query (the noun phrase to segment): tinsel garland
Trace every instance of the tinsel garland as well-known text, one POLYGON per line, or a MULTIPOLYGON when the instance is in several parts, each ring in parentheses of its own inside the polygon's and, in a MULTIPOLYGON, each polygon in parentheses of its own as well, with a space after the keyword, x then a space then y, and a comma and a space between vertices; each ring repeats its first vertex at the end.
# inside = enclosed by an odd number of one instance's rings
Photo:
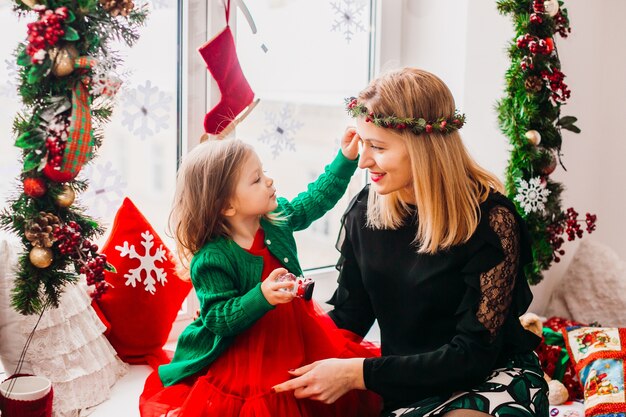
POLYGON ((506 93, 497 105, 499 123, 501 130, 509 139, 512 149, 506 173, 506 189, 510 198, 515 201, 519 212, 525 219, 531 235, 534 261, 525 271, 530 284, 538 284, 543 278, 542 271, 546 270, 565 253, 561 246, 566 234, 568 240, 582 237, 581 223, 585 223, 587 233, 594 231, 596 216, 588 213, 584 220, 578 219, 577 214, 573 209, 563 210, 561 206, 561 196, 563 185, 553 180, 550 175, 561 161, 562 129, 579 134, 575 116, 561 116, 561 108, 571 94, 566 84, 554 38, 557 33, 565 38, 570 32, 568 13, 560 0, 498 0, 497 5, 500 14, 511 15, 516 34, 508 50, 511 64, 505 75, 506 93))
POLYGON ((81 168, 93 158, 103 138, 102 128, 112 114, 114 95, 120 80, 114 76, 116 67, 121 61, 111 49, 111 41, 122 41, 131 47, 138 39, 138 27, 144 24, 148 13, 145 6, 136 7, 131 1, 105 2, 94 0, 14 0, 14 12, 20 17, 36 16, 36 20, 25 27, 25 40, 17 46, 15 55, 19 68, 19 91, 25 109, 15 117, 13 125, 15 145, 21 149, 23 166, 19 179, 20 186, 0 216, 0 227, 20 236, 24 247, 12 294, 12 306, 22 314, 34 314, 49 306, 57 306, 65 286, 77 281, 81 272, 87 276, 87 282, 94 285, 93 295, 97 297, 107 288, 103 278, 103 269, 114 269, 91 241, 104 231, 96 221, 85 214, 84 209, 74 203, 75 196, 87 188, 88 183, 75 179, 81 168), (111 88, 92 89, 92 78, 97 66, 104 66, 111 75, 111 88), (38 235, 42 226, 46 235, 38 235))

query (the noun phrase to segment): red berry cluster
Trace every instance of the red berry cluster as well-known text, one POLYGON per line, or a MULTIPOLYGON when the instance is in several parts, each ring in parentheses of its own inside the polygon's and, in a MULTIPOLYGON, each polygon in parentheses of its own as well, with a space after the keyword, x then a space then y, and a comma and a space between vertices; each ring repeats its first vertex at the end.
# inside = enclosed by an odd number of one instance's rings
POLYGON ((80 272, 86 274, 86 280, 88 285, 94 285, 94 290, 91 295, 94 299, 98 299, 106 292, 108 284, 105 280, 105 276, 104 272, 107 263, 105 254, 99 254, 93 250, 93 246, 97 249, 97 245, 91 245, 91 257, 80 267, 80 272))
MULTIPOLYGON (((556 263, 560 262, 560 259, 559 255, 564 255, 565 251, 561 247, 565 241, 562 236, 565 232, 568 238, 568 241, 572 241, 583 236, 583 231, 581 228, 581 224, 583 221, 578 219, 579 213, 570 207, 567 210, 563 218, 548 225, 546 229, 548 235, 548 239, 553 249, 553 258, 556 263)), ((586 213, 585 223, 587 233, 592 233, 596 228, 596 224, 597 216, 594 214, 586 213)))
POLYGON ((68 134, 69 125, 70 123, 68 118, 60 115, 55 117, 48 127, 48 136, 45 143, 48 151, 48 156, 47 163, 54 167, 60 167, 62 162, 68 134))
POLYGON ((42 5, 37 5, 34 9, 39 15, 40 20, 27 24, 28 44, 26 51, 31 58, 32 64, 41 64, 45 57, 45 52, 46 48, 54 46, 65 33, 63 26, 64 21, 68 18, 68 9, 65 7, 60 7, 55 10, 47 9, 42 5))
POLYGON ((527 33, 528 34, 521 35, 517 38, 516 42, 518 49, 528 49, 532 54, 536 54, 549 55, 554 49, 554 44, 552 38, 542 39, 536 36, 531 35, 527 33))
POLYGON ((80 225, 73 221, 70 221, 61 227, 57 227, 53 232, 55 238, 57 243, 59 252, 63 255, 69 255, 73 261, 78 266, 80 273, 85 274, 88 285, 94 285, 95 289, 92 293, 92 298, 99 299, 106 290, 107 286, 104 273, 107 263, 107 259, 105 254, 98 254, 98 246, 83 238, 80 225))
POLYGON ((61 227, 56 227, 53 233, 59 252, 63 255, 71 255, 74 259, 79 256, 77 250, 81 244, 82 240, 81 227, 75 221, 71 221, 61 227))
POLYGON ((571 92, 568 87, 563 81, 565 77, 564 73, 557 68, 552 68, 552 71, 545 70, 541 72, 542 77, 546 79, 549 83, 550 89, 552 92, 552 98, 555 102, 559 102, 563 103, 570 98, 571 92))
POLYGON ((569 34, 570 32, 571 34, 571 29, 569 26, 569 21, 560 11, 554 18, 556 25, 556 30, 563 38, 567 38, 569 34))
POLYGON ((533 3, 533 9, 534 13, 545 13, 545 9, 544 0, 534 0, 533 3))
POLYGON ((543 19, 542 14, 536 13, 534 13, 530 15, 530 22, 534 24, 539 24, 543 23, 543 19))

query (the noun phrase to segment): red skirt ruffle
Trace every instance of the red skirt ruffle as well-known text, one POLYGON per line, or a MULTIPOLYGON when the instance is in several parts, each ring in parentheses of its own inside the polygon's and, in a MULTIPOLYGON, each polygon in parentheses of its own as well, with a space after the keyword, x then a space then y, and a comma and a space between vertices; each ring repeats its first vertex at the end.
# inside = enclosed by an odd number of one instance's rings
POLYGON ((237 336, 233 344, 205 371, 173 386, 163 387, 157 373, 151 374, 147 380, 140 401, 141 417, 211 417, 323 417, 378 416, 381 408, 380 398, 372 392, 355 390, 348 393, 333 404, 327 405, 317 401, 296 399, 291 392, 273 394, 270 387, 290 379, 288 371, 319 360, 329 358, 371 357, 380 355, 379 347, 367 342, 360 342, 358 336, 337 328, 330 318, 312 301, 305 302, 301 299, 295 299, 290 303, 280 305, 263 316, 254 326, 237 336))

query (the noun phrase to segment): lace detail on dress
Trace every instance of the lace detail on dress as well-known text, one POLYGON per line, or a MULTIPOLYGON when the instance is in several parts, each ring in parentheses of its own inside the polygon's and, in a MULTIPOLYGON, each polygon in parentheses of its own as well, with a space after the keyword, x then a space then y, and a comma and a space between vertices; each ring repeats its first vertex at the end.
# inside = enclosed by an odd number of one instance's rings
POLYGON ((491 334, 491 340, 494 340, 499 329, 506 319, 511 302, 515 279, 518 271, 520 252, 520 242, 519 229, 514 216, 509 210, 502 206, 496 206, 489 211, 489 222, 490 226, 500 239, 504 254, 504 260, 496 266, 480 275, 481 296, 476 317, 491 334))

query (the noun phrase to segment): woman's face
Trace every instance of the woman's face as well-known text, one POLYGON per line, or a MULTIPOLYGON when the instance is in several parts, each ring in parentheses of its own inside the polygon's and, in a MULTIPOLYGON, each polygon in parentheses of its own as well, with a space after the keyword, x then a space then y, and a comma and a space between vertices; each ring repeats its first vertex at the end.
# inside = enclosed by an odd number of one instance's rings
POLYGON ((362 141, 362 147, 358 167, 369 170, 372 188, 380 195, 385 195, 398 190, 403 200, 408 203, 415 203, 413 187, 413 181, 408 151, 402 139, 394 134, 388 129, 379 127, 370 122, 366 122, 364 118, 357 118, 357 131, 362 141))

